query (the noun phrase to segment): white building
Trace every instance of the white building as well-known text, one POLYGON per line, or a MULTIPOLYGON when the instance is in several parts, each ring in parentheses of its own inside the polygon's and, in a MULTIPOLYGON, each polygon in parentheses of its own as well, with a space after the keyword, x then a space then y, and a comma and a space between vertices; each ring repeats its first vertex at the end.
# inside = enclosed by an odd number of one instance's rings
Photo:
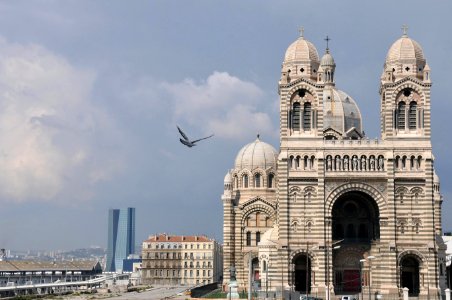
POLYGON ((208 284, 220 281, 223 271, 222 267, 223 253, 222 246, 216 241, 205 236, 178 236, 163 234, 151 236, 147 240, 143 242, 142 255, 142 284, 167 285, 188 285, 192 286, 202 284, 208 284))
MULTIPOLYGON (((289 290, 312 294, 328 299, 334 295, 377 292, 385 297, 399 297, 404 287, 408 288, 410 296, 439 298, 445 287, 445 246, 441 238, 441 197, 439 187, 439 179, 435 172, 431 141, 431 105, 443 99, 430 99, 431 71, 421 46, 405 33, 389 47, 379 83, 381 138, 377 140, 365 138, 358 102, 335 85, 336 64, 328 45, 321 59, 314 44, 301 36, 288 47, 284 57, 278 89, 280 97, 280 146, 278 150, 258 138, 239 151, 232 169, 225 176, 222 200, 224 207, 224 279, 228 280, 230 267, 234 265, 237 270, 237 280, 241 290, 248 287, 248 260, 252 260, 252 280, 259 282, 262 288, 274 291, 289 290)), ((369 93, 369 97, 377 99, 377 94, 369 93)))

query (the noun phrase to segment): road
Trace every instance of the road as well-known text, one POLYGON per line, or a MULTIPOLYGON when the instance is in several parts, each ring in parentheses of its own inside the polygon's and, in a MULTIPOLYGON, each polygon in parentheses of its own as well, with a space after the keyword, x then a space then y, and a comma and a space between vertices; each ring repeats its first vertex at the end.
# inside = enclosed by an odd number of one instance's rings
POLYGON ((127 293, 117 297, 109 298, 112 299, 122 300, 135 299, 164 299, 170 297, 174 299, 180 298, 178 299, 184 299, 190 296, 182 296, 184 295, 177 296, 177 294, 181 293, 187 289, 187 287, 169 287, 171 288, 163 287, 158 287, 147 291, 136 293, 138 292, 133 292, 127 293))

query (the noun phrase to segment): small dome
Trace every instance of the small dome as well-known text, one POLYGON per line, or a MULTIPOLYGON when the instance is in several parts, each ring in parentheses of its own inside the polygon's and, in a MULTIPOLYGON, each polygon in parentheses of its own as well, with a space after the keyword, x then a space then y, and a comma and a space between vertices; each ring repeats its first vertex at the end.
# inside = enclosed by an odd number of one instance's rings
POLYGON ((266 169, 271 167, 276 169, 277 156, 278 154, 274 147, 266 143, 261 141, 258 137, 255 141, 245 146, 241 149, 236 157, 235 162, 235 169, 247 169, 252 170, 256 168, 266 169))
POLYGON ((232 182, 232 178, 230 172, 228 171, 224 178, 224 184, 231 184, 232 182))
POLYGON ((333 56, 329 53, 328 49, 327 51, 323 56, 321 60, 320 65, 323 67, 335 67, 336 65, 333 56))
POLYGON ((300 36, 297 40, 290 45, 286 51, 285 56, 284 63, 291 63, 295 62, 308 63, 312 61, 319 63, 319 56, 317 50, 313 44, 307 40, 300 36))
POLYGON ((437 176, 436 171, 434 171, 434 177, 433 182, 434 184, 438 184, 438 185, 440 184, 440 180, 438 174, 437 176))
POLYGON ((323 90, 324 98, 323 102, 324 118, 324 129, 331 128, 341 133, 345 133, 354 127, 358 132, 362 133, 361 122, 361 113, 356 103, 352 97, 340 90, 333 88, 323 90))
POLYGON ((274 245, 278 244, 279 236, 279 232, 278 225, 276 224, 274 224, 274 226, 266 231, 263 235, 262 234, 261 240, 258 245, 259 246, 276 246, 274 245))
POLYGON ((410 38, 405 34, 395 42, 391 46, 387 54, 386 60, 386 64, 403 63, 408 63, 413 61, 420 62, 425 62, 423 51, 421 47, 417 42, 410 38))

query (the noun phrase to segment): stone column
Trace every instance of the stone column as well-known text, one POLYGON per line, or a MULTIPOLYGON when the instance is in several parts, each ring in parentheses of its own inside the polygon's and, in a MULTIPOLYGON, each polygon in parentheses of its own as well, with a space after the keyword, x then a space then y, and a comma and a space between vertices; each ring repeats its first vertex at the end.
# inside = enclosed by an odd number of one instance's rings
POLYGON ((446 300, 451 300, 451 293, 450 289, 446 288, 448 289, 445 290, 446 300))

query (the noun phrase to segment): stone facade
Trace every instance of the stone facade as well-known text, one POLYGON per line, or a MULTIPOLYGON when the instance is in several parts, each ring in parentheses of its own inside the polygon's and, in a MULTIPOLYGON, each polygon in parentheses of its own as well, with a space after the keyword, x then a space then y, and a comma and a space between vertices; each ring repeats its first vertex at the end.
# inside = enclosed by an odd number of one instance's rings
POLYGON ((142 255, 142 283, 156 285, 187 285, 191 286, 199 284, 206 284, 218 282, 223 274, 222 265, 223 253, 222 246, 215 241, 204 236, 174 236, 163 234, 150 236, 149 239, 143 242, 142 255))
POLYGON ((280 107, 280 148, 278 152, 271 146, 258 139, 241 150, 236 158, 235 165, 226 175, 222 198, 224 209, 224 277, 227 284, 230 266, 234 265, 237 270, 237 280, 241 290, 248 287, 249 260, 252 262, 252 280, 259 282, 261 288, 273 291, 289 290, 312 294, 325 299, 342 294, 353 294, 374 292, 387 297, 400 297, 404 286, 409 288, 410 296, 439 298, 445 287, 445 246, 441 238, 441 197, 438 177, 435 173, 431 142, 430 70, 420 45, 404 33, 389 49, 380 80, 381 139, 368 139, 364 134, 360 112, 355 100, 335 86, 335 61, 328 47, 320 60, 314 45, 301 36, 287 48, 279 83, 280 107))

